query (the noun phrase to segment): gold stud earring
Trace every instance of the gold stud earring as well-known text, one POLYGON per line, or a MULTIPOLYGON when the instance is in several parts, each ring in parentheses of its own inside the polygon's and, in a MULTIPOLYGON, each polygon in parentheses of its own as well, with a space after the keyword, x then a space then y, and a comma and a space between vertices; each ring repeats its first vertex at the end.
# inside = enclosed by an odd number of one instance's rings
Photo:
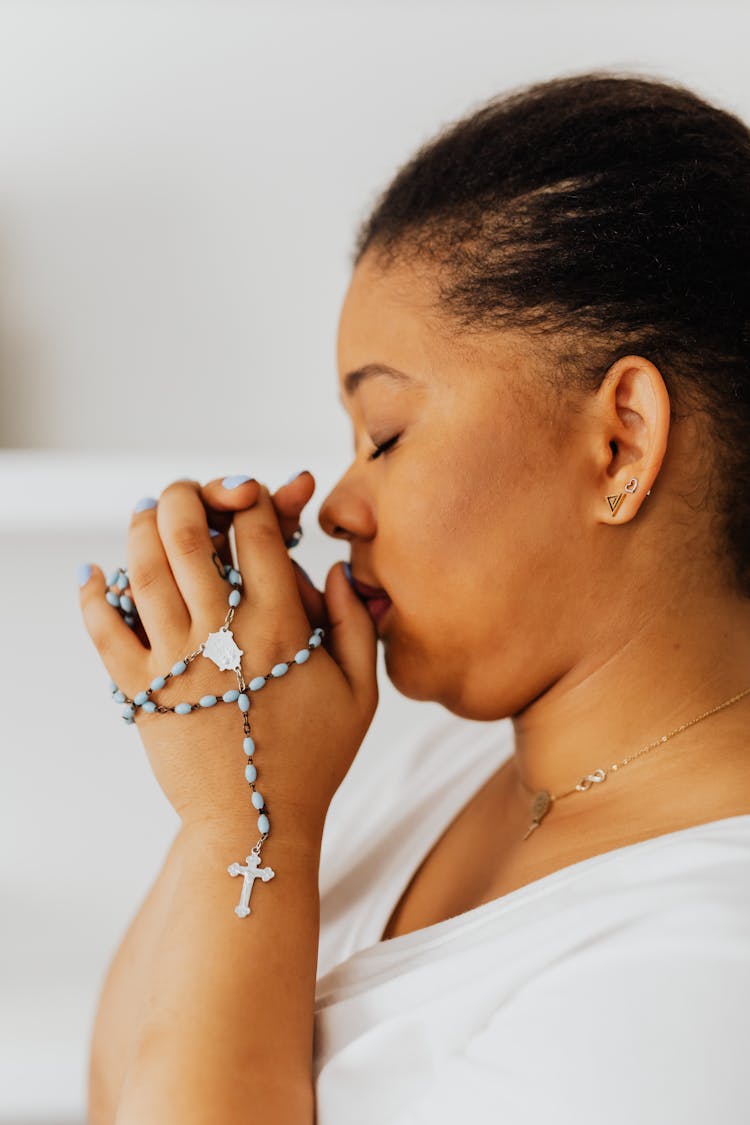
POLYGON ((624 487, 624 491, 618 494, 607 496, 607 501, 610 506, 611 514, 615 515, 624 498, 626 492, 631 494, 635 492, 638 486, 638 482, 637 478, 631 478, 624 487))

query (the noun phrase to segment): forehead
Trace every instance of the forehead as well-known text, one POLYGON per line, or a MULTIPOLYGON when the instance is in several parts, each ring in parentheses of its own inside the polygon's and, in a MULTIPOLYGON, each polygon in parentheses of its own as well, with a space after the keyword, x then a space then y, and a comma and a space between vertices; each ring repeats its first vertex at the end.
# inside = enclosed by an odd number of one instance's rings
POLYGON ((495 411, 499 399, 527 390, 533 382, 539 358, 524 332, 504 329, 471 332, 461 331, 439 308, 439 276, 429 263, 398 262, 386 269, 366 254, 353 272, 342 306, 338 325, 337 350, 339 398, 346 410, 357 405, 357 393, 346 394, 347 375, 352 383, 368 384, 369 380, 351 374, 373 366, 386 366, 408 374, 414 382, 402 383, 397 377, 372 380, 393 393, 439 394, 442 399, 488 398, 488 408, 495 411))
POLYGON ((353 371, 375 363, 412 373, 430 372, 434 365, 436 334, 440 333, 435 305, 435 284, 426 273, 406 264, 398 264, 385 270, 376 266, 366 254, 353 272, 342 306, 338 324, 337 351, 340 396, 346 400, 345 376, 353 371))

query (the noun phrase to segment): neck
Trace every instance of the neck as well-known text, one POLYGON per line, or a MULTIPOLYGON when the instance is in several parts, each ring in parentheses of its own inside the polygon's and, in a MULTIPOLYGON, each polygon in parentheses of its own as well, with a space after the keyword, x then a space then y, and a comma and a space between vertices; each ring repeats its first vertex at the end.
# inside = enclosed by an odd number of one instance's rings
MULTIPOLYGON (((565 793, 598 767, 608 771, 608 778, 587 793, 574 793, 555 805, 555 820, 560 824, 569 819, 582 823, 585 816, 609 816, 616 810, 642 809, 644 815, 681 804, 715 800, 735 775, 747 778, 747 736, 750 694, 697 723, 613 773, 609 768, 750 686, 750 600, 735 596, 686 595, 684 591, 650 608, 633 632, 631 600, 620 623, 607 620, 606 637, 513 719, 516 740, 514 786, 519 804, 531 808, 532 792, 544 789, 556 796, 565 793)), ((738 799, 750 802, 747 780, 738 799)))

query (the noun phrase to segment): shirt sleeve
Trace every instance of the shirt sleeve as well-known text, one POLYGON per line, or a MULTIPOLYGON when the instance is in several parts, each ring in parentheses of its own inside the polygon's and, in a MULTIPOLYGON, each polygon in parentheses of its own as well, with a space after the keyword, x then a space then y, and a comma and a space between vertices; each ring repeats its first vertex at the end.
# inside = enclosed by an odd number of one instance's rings
POLYGON ((750 926, 746 918, 720 935, 703 926, 683 940, 621 931, 592 948, 584 946, 547 969, 502 1005, 460 1051, 449 1056, 428 1086, 384 1125, 593 1125, 704 1125, 713 1121, 728 1125, 746 1125, 750 1119, 750 1082, 747 1057, 750 1032, 750 926))

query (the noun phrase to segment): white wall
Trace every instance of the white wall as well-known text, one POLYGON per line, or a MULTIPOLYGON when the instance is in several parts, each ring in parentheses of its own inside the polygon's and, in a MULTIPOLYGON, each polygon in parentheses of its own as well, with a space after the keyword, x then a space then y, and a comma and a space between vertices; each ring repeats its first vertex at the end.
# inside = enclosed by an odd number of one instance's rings
MULTIPOLYGON (((296 556, 319 583, 330 564, 349 553, 317 531, 316 507, 351 456, 349 426, 336 398, 335 333, 355 226, 403 159, 442 125, 509 85, 605 65, 674 78, 750 119, 750 10, 742 2, 433 2, 120 3, 0 2, 0 446, 0 493, 3 755, 0 882, 0 1123, 82 1121, 89 1028, 103 973, 124 929, 159 868, 177 821, 147 768, 135 731, 125 728, 107 696, 108 679, 79 619, 75 566, 86 559, 110 568, 125 560, 125 529, 133 501, 180 476, 250 472, 275 488, 296 469, 311 468, 319 483, 296 556)), ((434 719, 438 707, 401 699, 382 676, 382 706, 360 754, 379 766, 409 732, 434 719)))

